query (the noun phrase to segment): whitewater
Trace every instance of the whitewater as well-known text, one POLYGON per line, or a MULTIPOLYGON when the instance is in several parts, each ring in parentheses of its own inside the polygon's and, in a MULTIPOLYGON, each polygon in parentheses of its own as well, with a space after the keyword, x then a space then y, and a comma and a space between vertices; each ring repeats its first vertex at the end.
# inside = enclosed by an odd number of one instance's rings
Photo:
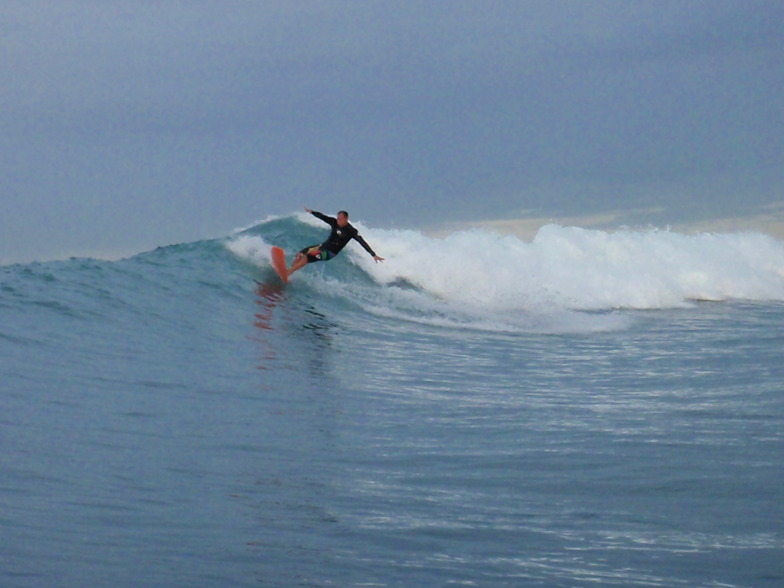
POLYGON ((784 585, 784 243, 761 233, 685 234, 663 230, 599 231, 547 224, 529 241, 475 227, 438 238, 417 230, 381 229, 354 223, 385 262, 377 264, 354 242, 329 263, 310 264, 283 286, 269 265, 269 246, 280 245, 289 253, 325 238, 328 227, 308 214, 266 218, 223 238, 167 246, 117 261, 84 259, 0 266, 0 586, 69 586, 637 586, 770 587, 784 585))

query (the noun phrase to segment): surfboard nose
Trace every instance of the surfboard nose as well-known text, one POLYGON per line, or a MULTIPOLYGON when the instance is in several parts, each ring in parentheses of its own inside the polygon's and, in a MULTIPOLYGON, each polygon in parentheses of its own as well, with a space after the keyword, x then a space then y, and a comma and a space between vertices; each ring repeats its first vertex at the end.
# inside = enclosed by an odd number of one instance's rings
POLYGON ((284 250, 276 245, 271 248, 271 262, 273 267, 285 285, 288 281, 288 271, 286 267, 285 256, 284 250))

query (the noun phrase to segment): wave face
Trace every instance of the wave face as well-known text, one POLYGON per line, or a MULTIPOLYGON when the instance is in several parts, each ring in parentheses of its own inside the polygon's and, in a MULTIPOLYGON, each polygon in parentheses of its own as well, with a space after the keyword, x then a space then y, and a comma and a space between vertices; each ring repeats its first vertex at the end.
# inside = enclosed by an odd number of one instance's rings
MULTIPOLYGON (((373 314, 435 325, 505 331, 529 330, 560 331, 615 329, 624 325, 625 319, 613 311, 624 309, 642 310, 691 307, 696 301, 784 301, 784 243, 759 233, 686 235, 660 230, 612 232, 548 225, 541 228, 532 242, 479 229, 457 232, 440 239, 412 230, 369 230, 359 226, 362 234, 387 261, 378 265, 357 245, 351 242, 339 259, 302 270, 292 279, 292 288, 317 296, 335 299, 373 314)), ((268 219, 237 233, 226 242, 229 251, 263 269, 269 265, 269 248, 273 243, 286 249, 290 261, 292 252, 324 238, 324 224, 308 215, 268 219)))

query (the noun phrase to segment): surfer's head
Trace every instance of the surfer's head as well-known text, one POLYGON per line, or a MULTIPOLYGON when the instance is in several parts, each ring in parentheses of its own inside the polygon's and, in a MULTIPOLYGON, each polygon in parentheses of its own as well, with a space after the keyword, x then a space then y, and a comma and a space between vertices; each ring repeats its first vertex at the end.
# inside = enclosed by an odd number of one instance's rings
POLYGON ((342 227, 346 226, 348 223, 348 219, 349 217, 348 212, 344 211, 346 210, 342 210, 337 213, 337 224, 342 227))

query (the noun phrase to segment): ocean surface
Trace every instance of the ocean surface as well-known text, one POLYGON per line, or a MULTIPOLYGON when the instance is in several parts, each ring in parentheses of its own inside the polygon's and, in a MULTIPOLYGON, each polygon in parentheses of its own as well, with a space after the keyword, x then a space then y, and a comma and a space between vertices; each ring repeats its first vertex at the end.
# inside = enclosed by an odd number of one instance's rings
POLYGON ((417 231, 359 228, 386 263, 377 265, 355 242, 331 262, 307 266, 284 287, 269 266, 269 246, 276 243, 290 252, 325 238, 327 226, 306 214, 264 220, 221 239, 168 246, 117 261, 81 259, 0 267, 0 587, 19 587, 567 586, 784 587, 784 243, 756 233, 686 235, 654 230, 599 231, 548 225, 530 242, 477 229, 435 239, 417 231))

